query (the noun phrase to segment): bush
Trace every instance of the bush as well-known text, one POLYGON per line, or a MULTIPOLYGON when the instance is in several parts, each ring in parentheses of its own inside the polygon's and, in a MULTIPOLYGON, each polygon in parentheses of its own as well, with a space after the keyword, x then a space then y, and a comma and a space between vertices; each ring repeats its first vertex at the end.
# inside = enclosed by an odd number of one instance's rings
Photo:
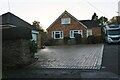
POLYGON ((68 40, 71 38, 67 37, 64 37, 64 44, 68 44, 68 40))
POLYGON ((44 42, 45 47, 46 46, 50 46, 50 45, 49 41, 45 41, 47 42, 44 42))
POLYGON ((30 52, 32 55, 33 58, 34 56, 34 55, 37 51, 38 47, 36 42, 33 40, 34 41, 30 41, 30 52))
POLYGON ((53 39, 50 39, 47 43, 48 46, 51 46, 56 45, 57 41, 58 40, 56 40, 52 38, 53 39))
POLYGON ((80 34, 76 34, 75 36, 76 44, 80 44, 82 42, 82 38, 80 34))
POLYGON ((68 42, 69 45, 75 45, 76 44, 76 40, 73 38, 71 39, 69 39, 68 42))
POLYGON ((80 43, 85 44, 89 43, 87 42, 87 38, 82 38, 82 42, 80 43))
POLYGON ((87 41, 89 44, 94 44, 99 43, 103 43, 104 41, 102 36, 88 36, 87 41))
POLYGON ((96 40, 94 36, 88 36, 87 40, 88 44, 95 44, 96 42, 96 40))
POLYGON ((96 39, 96 43, 103 43, 104 41, 103 37, 101 36, 97 36, 95 37, 96 39))

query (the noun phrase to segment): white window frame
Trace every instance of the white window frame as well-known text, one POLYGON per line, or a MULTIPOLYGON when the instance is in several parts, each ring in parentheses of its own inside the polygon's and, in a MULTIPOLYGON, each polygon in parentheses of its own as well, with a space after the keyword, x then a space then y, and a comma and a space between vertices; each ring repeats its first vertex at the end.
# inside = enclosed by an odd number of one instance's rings
POLYGON ((61 24, 69 24, 71 23, 71 19, 69 18, 62 18, 61 20, 61 24), (66 23, 66 22, 67 22, 68 23, 66 23))
POLYGON ((92 29, 89 29, 87 31, 87 37, 93 35, 93 33, 92 29), (89 31, 90 30, 91 30, 91 33, 89 34, 88 35, 89 31))
POLYGON ((70 38, 75 38, 74 33, 76 32, 74 31, 78 31, 78 34, 81 34, 82 38, 83 36, 83 31, 82 30, 70 30, 70 38), (71 33, 72 33, 72 34, 71 35, 71 33))
POLYGON ((51 35, 53 39, 59 39, 63 39, 64 37, 63 31, 52 31, 51 35), (56 38, 55 34, 56 36, 56 34, 60 34, 60 37, 58 38, 56 38))
POLYGON ((39 32, 34 30, 32 30, 32 41, 33 39, 36 43, 38 39, 38 36, 39 32))

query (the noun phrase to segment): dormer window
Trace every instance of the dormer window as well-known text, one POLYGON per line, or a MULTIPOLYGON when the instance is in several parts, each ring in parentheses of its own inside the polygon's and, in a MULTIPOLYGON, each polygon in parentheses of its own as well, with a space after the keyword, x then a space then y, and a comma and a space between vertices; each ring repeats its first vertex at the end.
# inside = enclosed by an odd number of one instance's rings
POLYGON ((70 24, 71 20, 70 22, 70 18, 62 18, 61 20, 61 24, 70 24))

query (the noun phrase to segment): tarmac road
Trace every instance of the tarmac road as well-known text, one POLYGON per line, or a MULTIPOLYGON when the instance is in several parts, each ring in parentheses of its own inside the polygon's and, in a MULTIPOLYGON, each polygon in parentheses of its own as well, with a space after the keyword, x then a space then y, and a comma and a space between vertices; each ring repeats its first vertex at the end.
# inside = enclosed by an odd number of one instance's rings
POLYGON ((119 66, 120 62, 120 44, 105 44, 104 51, 103 52, 103 56, 102 69, 101 70, 114 73, 117 74, 119 73, 120 65, 119 66))

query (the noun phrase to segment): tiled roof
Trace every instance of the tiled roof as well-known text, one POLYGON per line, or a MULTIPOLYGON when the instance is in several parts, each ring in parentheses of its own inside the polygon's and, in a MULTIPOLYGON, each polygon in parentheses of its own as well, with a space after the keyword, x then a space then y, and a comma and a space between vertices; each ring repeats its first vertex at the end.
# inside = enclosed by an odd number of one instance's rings
POLYGON ((79 21, 79 20, 75 18, 75 17, 65 10, 53 23, 47 28, 47 30, 53 26, 62 16, 66 14, 73 18, 74 19, 80 24, 84 26, 85 28, 87 27, 80 22, 79 21))
POLYGON ((32 26, 32 25, 20 18, 10 12, 8 12, 0 16, 1 20, 2 18, 2 23, 0 23, 2 25, 8 25, 6 24, 10 25, 13 25, 17 27, 25 27, 35 30, 39 30, 37 28, 32 26))
POLYGON ((99 27, 99 25, 98 21, 86 20, 78 20, 88 28, 90 28, 99 27))

